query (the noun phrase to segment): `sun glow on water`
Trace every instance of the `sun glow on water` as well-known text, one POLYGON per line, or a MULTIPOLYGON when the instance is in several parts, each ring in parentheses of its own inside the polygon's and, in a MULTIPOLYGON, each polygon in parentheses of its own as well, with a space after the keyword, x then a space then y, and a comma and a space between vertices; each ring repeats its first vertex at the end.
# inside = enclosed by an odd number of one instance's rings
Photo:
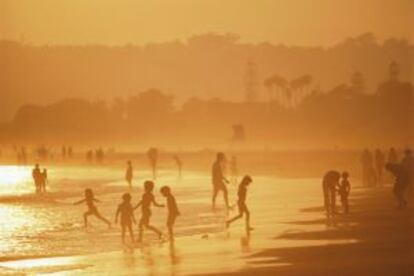
POLYGON ((31 169, 29 167, 9 166, 0 166, 0 194, 12 194, 30 192, 31 173, 31 169))

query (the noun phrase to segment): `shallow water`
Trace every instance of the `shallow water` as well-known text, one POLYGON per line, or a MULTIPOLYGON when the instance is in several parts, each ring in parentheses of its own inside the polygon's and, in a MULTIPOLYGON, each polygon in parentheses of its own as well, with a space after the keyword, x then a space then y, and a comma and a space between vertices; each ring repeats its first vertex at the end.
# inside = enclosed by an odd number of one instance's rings
MULTIPOLYGON (((236 269, 248 265, 239 256, 253 253, 265 248, 306 245, 305 241, 290 241, 273 238, 289 231, 318 230, 324 226, 316 225, 295 225, 288 222, 310 219, 319 219, 323 217, 323 213, 313 212, 299 212, 301 208, 321 205, 320 179, 282 179, 267 177, 255 177, 248 193, 248 203, 252 216, 252 225, 256 228, 248 238, 244 232, 242 219, 232 225, 229 232, 225 231, 224 221, 228 218, 224 211, 212 212, 210 206, 211 185, 209 175, 186 172, 181 181, 177 176, 176 171, 160 171, 156 184, 155 194, 157 201, 163 202, 164 198, 157 192, 162 185, 170 185, 175 195, 182 215, 177 219, 176 228, 178 254, 166 245, 154 242, 155 236, 147 232, 144 238, 155 245, 149 252, 142 252, 142 257, 134 262, 143 262, 145 271, 168 269, 163 265, 154 265, 163 263, 162 256, 169 256, 170 261, 174 259, 171 255, 180 255, 180 266, 168 265, 169 269, 184 274, 199 273, 211 271, 211 263, 220 271, 236 269), (186 260, 192 266, 184 266, 186 260), (148 253, 153 257, 148 260, 148 253)), ((105 253, 101 258, 105 259, 106 254, 113 257, 111 252, 122 250, 119 229, 115 227, 109 231, 104 223, 91 217, 91 229, 83 229, 82 215, 87 206, 73 206, 73 202, 82 199, 84 188, 89 187, 93 189, 97 198, 103 202, 97 204, 99 210, 108 220, 113 221, 116 208, 121 201, 121 194, 126 191, 126 184, 123 180, 124 170, 115 168, 53 167, 49 168, 49 177, 50 181, 47 195, 34 195, 30 167, 10 167, 0 167, 0 212, 3 221, 0 225, 0 260, 4 261, 31 258, 74 255, 94 253, 105 253)), ((134 183, 133 202, 137 202, 142 193, 141 186, 143 181, 149 177, 151 173, 137 171, 134 183)), ((81 256, 76 259, 68 269, 65 258, 57 258, 57 262, 62 270, 89 271, 82 263, 81 256)), ((153 208, 152 223, 165 231, 165 209, 153 208)), ((0 264, 5 267, 25 269, 25 261, 12 262, 0 264)), ((231 184, 229 188, 231 202, 236 202, 237 185, 231 184)), ((136 272, 141 272, 127 263, 126 267, 136 272)), ((218 197, 218 203, 222 205, 222 198, 218 197)), ((325 241, 318 241, 311 244, 321 244, 325 241)), ((235 210, 230 216, 236 215, 235 210)), ((140 214, 136 212, 137 220, 140 214)), ((122 262, 129 261, 122 258, 122 262)))

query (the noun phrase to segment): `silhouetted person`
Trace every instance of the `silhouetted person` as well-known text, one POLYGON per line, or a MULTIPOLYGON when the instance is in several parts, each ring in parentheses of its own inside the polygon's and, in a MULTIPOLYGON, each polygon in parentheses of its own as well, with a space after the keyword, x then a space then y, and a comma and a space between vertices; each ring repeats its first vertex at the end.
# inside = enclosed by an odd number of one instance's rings
POLYGON ((224 153, 221 152, 217 153, 216 161, 214 163, 212 167, 212 182, 213 186, 212 205, 213 209, 215 209, 216 203, 216 198, 219 192, 222 191, 223 193, 224 200, 226 205, 226 208, 229 209, 228 197, 228 193, 226 185, 226 183, 230 183, 229 182, 225 177, 223 171, 223 166, 225 161, 225 157, 224 153))
POLYGON ((129 160, 127 163, 127 168, 125 176, 126 181, 127 181, 129 189, 132 190, 133 171, 132 162, 129 160))
POLYGON ((118 207, 115 218, 115 225, 116 223, 117 225, 119 216, 121 217, 120 224, 121 224, 122 234, 122 242, 125 243, 125 233, 127 229, 128 231, 132 241, 135 241, 132 227, 132 223, 136 223, 134 215, 134 208, 132 207, 131 200, 131 195, 128 193, 124 193, 122 197, 123 201, 118 207))
POLYGON ((74 205, 78 205, 84 202, 86 202, 88 209, 83 215, 85 228, 89 227, 88 226, 88 217, 92 215, 96 217, 106 223, 110 229, 111 225, 108 220, 101 216, 94 203, 96 202, 100 202, 99 200, 95 198, 92 190, 90 189, 86 189, 85 192, 85 198, 79 201, 74 203, 74 205))
POLYGON ((91 150, 87 151, 86 156, 86 158, 88 163, 92 163, 93 161, 93 152, 94 151, 91 150))
POLYGON ((393 190, 395 196, 398 202, 398 207, 400 208, 404 208, 407 204, 406 200, 405 200, 404 196, 406 189, 409 184, 410 178, 409 173, 407 169, 404 165, 400 164, 392 163, 387 163, 386 165, 386 169, 392 173, 395 177, 394 189, 393 190))
POLYGON ((173 157, 176 163, 180 179, 182 176, 182 168, 183 164, 181 159, 178 155, 174 155, 174 157, 173 157))
POLYGON ((238 177, 238 165, 237 158, 234 154, 231 158, 230 163, 230 169, 232 177, 232 180, 235 182, 233 183, 237 183, 238 177))
POLYGON ((242 218, 244 214, 246 217, 246 223, 245 227, 247 232, 248 232, 254 229, 250 226, 250 213, 247 207, 246 202, 247 192, 247 188, 250 184, 252 182, 252 178, 246 174, 239 185, 238 192, 238 203, 237 201, 239 214, 226 222, 226 226, 229 227, 231 223, 241 218, 242 218))
POLYGON ((35 164, 35 167, 32 171, 32 177, 34 181, 35 186, 35 190, 38 194, 41 190, 42 174, 40 169, 39 164, 35 164))
POLYGON ((408 149, 404 151, 404 156, 401 162, 402 165, 407 169, 409 176, 409 181, 408 188, 411 190, 413 188, 414 182, 414 159, 412 155, 412 151, 409 149, 408 149))
POLYGON ((160 190, 161 193, 165 198, 166 196, 168 213, 167 218, 167 223, 166 223, 168 231, 170 241, 174 241, 174 236, 173 229, 176 219, 180 214, 180 213, 178 209, 176 201, 174 196, 172 195, 170 187, 166 186, 163 186, 160 190))
POLYGON ((70 159, 73 157, 73 150, 72 146, 69 146, 67 150, 67 154, 70 159))
POLYGON ((157 172, 158 154, 158 150, 155 148, 150 148, 147 153, 148 160, 149 160, 153 175, 153 179, 155 180, 156 178, 157 172))
POLYGON ((335 214, 336 212, 336 187, 339 183, 340 177, 341 176, 339 172, 335 171, 329 171, 324 175, 323 179, 322 184, 324 199, 324 204, 327 216, 330 217, 330 216, 335 214))
POLYGON ((48 176, 47 169, 44 168, 41 174, 40 189, 41 192, 46 192, 46 186, 48 182, 48 176))
POLYGON ((153 193, 152 194, 154 187, 154 182, 150 181, 145 181, 144 186, 144 193, 140 202, 139 202, 134 209, 138 209, 141 205, 142 215, 139 224, 139 233, 138 242, 142 242, 143 233, 144 227, 156 233, 161 240, 162 236, 162 232, 153 226, 150 225, 150 219, 152 214, 151 211, 151 204, 152 204, 157 207, 164 207, 164 205, 160 204, 158 204, 155 200, 153 193))
POLYGON ((386 161, 385 160, 385 156, 383 152, 379 149, 378 148, 375 152, 375 162, 376 178, 378 185, 383 185, 383 173, 385 166, 386 161))
POLYGON ((347 172, 343 172, 342 174, 342 178, 338 188, 338 190, 341 200, 341 202, 343 210, 344 213, 347 214, 349 213, 349 202, 348 200, 351 188, 351 186, 349 180, 349 173, 347 172))
POLYGON ((376 177, 375 170, 373 162, 373 157, 371 153, 368 149, 365 149, 362 154, 361 156, 362 174, 362 178, 364 186, 375 186, 376 182, 376 177))
POLYGON ((392 147, 392 149, 391 147, 388 154, 388 158, 387 162, 390 163, 394 163, 394 164, 399 162, 398 159, 398 155, 396 149, 392 147))

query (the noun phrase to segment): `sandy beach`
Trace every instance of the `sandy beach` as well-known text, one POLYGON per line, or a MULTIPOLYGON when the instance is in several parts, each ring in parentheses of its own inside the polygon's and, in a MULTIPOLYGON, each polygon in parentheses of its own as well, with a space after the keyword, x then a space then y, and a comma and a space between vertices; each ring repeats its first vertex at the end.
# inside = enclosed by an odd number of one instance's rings
MULTIPOLYGON (((116 226, 109 230, 98 221, 92 219, 92 228, 85 230, 82 226, 81 217, 85 207, 74 207, 70 204, 81 195, 84 188, 92 185, 103 202, 99 207, 105 216, 112 220, 114 209, 125 186, 123 181, 116 180, 121 171, 117 169, 94 168, 94 174, 101 176, 100 180, 92 178, 90 169, 58 168, 50 169, 55 182, 46 198, 33 197, 22 185, 18 190, 23 193, 16 196, 8 194, 1 196, 1 207, 5 215, 9 214, 10 221, 16 220, 16 214, 21 216, 18 223, 3 227, 3 236, 0 275, 54 274, 75 275, 205 275, 209 274, 284 275, 409 275, 413 272, 412 251, 413 224, 412 209, 396 210, 391 193, 391 186, 374 189, 363 189, 354 184, 351 199, 351 214, 327 220, 321 205, 320 178, 279 178, 272 176, 257 176, 249 189, 248 204, 251 210, 254 229, 249 235, 244 231, 243 220, 226 230, 224 221, 236 212, 227 213, 221 209, 214 212, 210 209, 210 189, 209 176, 198 172, 187 173, 182 181, 177 181, 175 172, 161 170, 157 186, 167 183, 174 187, 183 216, 178 219, 176 227, 177 237, 174 244, 157 241, 154 235, 147 233, 143 244, 123 246, 120 240, 120 229, 116 226), (73 178, 67 179, 68 173, 73 178)), ((153 222, 165 232, 165 211, 156 209, 153 222)), ((141 193, 140 182, 148 176, 150 172, 143 172, 136 184, 138 193, 133 193, 133 201, 141 193)), ((236 186, 232 183, 229 187, 231 203, 235 201, 236 186)))

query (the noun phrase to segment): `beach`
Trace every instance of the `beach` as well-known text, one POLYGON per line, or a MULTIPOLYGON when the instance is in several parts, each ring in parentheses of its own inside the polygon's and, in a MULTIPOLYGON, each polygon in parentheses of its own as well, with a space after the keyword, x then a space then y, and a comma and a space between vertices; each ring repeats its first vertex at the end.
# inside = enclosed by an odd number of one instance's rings
MULTIPOLYGON (((30 167, 19 168, 22 178, 16 183, 9 183, 15 190, 2 186, 0 200, 4 221, 1 231, 0 275, 46 274, 83 275, 205 275, 209 274, 286 275, 411 275, 413 267, 412 236, 412 209, 397 210, 389 186, 373 189, 363 189, 354 179, 351 200, 351 213, 327 220, 322 207, 321 179, 315 177, 301 178, 279 178, 275 176, 256 176, 248 192, 248 205, 251 211, 254 230, 248 235, 244 230, 244 221, 240 220, 226 230, 225 220, 237 212, 225 213, 221 196, 218 200, 219 210, 212 212, 210 205, 211 184, 209 175, 198 171, 186 172, 180 181, 175 170, 161 170, 156 181, 155 196, 160 203, 164 200, 158 191, 162 185, 170 185, 176 196, 182 215, 177 219, 175 243, 161 242, 151 233, 145 233, 143 244, 121 245, 119 225, 107 230, 106 225, 92 218, 90 228, 84 230, 82 218, 86 206, 73 206, 72 203, 82 198, 84 188, 89 187, 95 190, 96 197, 103 202, 97 205, 100 211, 110 222, 114 220, 115 210, 126 190, 126 183, 122 178, 123 170, 119 168, 105 168, 61 167, 57 166, 50 169, 50 189, 48 195, 38 196, 31 193, 30 167)), ((142 182, 151 176, 149 171, 142 171, 137 174, 132 194, 134 204, 142 194, 142 182)), ((165 210, 154 208, 152 223, 165 232, 165 210)), ((233 182, 229 187, 231 204, 236 201, 237 185, 233 182)), ((141 213, 135 212, 138 219, 141 213)))

